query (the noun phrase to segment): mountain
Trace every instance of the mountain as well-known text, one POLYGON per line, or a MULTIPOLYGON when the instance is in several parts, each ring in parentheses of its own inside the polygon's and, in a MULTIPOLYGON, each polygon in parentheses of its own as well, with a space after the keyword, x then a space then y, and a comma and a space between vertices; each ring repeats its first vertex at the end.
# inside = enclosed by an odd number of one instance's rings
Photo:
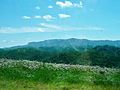
POLYGON ((37 47, 35 48, 44 47, 60 47, 64 48, 69 47, 90 47, 101 46, 108 45, 113 46, 120 47, 120 40, 113 41, 107 40, 94 40, 80 39, 71 38, 69 39, 56 39, 48 40, 37 42, 31 42, 24 46, 31 47, 37 47))
POLYGON ((51 50, 49 51, 54 50, 52 51, 56 50, 60 50, 65 49, 70 50, 68 49, 72 50, 70 49, 82 50, 84 51, 85 49, 92 48, 98 46, 103 46, 107 45, 111 46, 120 47, 120 40, 113 41, 111 40, 95 40, 81 39, 71 38, 69 39, 53 39, 47 40, 36 42, 31 42, 26 45, 18 46, 10 47, 12 48, 6 48, 9 49, 24 48, 28 48, 30 47, 35 48, 39 48, 46 51, 47 50, 51 50))
POLYGON ((10 59, 23 60, 36 60, 42 62, 56 63, 73 64, 88 65, 106 67, 111 67, 120 68, 120 41, 116 41, 100 40, 94 40, 78 39, 72 38, 70 39, 59 39, 47 40, 39 42, 33 42, 26 44, 28 45, 14 47, 6 49, 0 49, 0 59, 5 58, 10 59))

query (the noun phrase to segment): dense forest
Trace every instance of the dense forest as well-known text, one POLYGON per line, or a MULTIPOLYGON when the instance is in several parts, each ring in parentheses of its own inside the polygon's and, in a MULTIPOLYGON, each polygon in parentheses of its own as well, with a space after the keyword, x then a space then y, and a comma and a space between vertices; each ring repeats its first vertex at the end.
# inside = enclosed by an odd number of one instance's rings
POLYGON ((9 59, 24 60, 24 59, 29 60, 34 60, 42 62, 55 63, 73 64, 88 65, 94 66, 109 67, 120 68, 120 49, 119 47, 104 45, 106 46, 98 46, 91 48, 84 48, 80 47, 74 48, 69 47, 63 48, 47 47, 43 47, 35 48, 31 47, 23 48, 18 48, 0 49, 0 56, 1 60, 3 58, 9 59))

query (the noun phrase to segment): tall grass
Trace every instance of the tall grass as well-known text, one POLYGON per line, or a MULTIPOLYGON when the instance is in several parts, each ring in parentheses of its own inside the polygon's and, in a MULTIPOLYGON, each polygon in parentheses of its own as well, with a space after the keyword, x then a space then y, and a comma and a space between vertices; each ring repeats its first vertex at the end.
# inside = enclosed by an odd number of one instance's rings
MULTIPOLYGON (((73 65, 60 64, 44 63, 40 62, 23 60, 19 61, 2 59, 0 61, 0 88, 8 87, 12 87, 11 86, 16 88, 18 86, 21 88, 37 88, 35 87, 42 88, 46 88, 46 90, 50 90, 50 87, 56 90, 55 88, 60 87, 58 90, 61 88, 61 89, 66 90, 76 88, 80 88, 77 90, 81 90, 82 87, 86 88, 88 87, 92 89, 86 89, 88 90, 95 90, 94 88, 100 88, 100 86, 104 86, 103 89, 104 87, 109 88, 104 90, 115 90, 120 89, 120 69, 108 68, 102 68, 97 66, 93 67, 91 66, 73 65), (21 82, 26 83, 21 85, 21 82), (16 84, 14 83, 17 83, 17 86, 16 84), (111 88, 114 87, 114 89, 111 88), (15 87, 14 85, 15 84, 15 87), (2 86, 4 87, 1 87, 2 86), (93 86, 93 89, 92 87, 93 86)), ((84 88, 83 90, 85 90, 84 88)), ((102 90, 101 88, 100 90, 102 90)))

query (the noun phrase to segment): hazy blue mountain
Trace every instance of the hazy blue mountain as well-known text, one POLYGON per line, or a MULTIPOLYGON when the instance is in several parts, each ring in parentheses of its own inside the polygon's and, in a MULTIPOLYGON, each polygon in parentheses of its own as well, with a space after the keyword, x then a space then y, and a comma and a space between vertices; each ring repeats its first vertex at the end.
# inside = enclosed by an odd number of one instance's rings
POLYGON ((113 41, 107 40, 94 40, 80 39, 70 38, 72 39, 56 39, 48 40, 37 42, 31 42, 26 45, 27 46, 39 48, 37 47, 74 47, 72 48, 77 47, 94 47, 99 45, 100 46, 108 45, 113 46, 120 47, 120 40, 113 41))
POLYGON ((35 48, 39 48, 46 51, 46 50, 50 50, 51 52, 51 49, 56 50, 65 49, 70 50, 68 49, 73 49, 84 50, 88 48, 92 48, 98 46, 102 46, 107 45, 111 46, 120 47, 120 40, 113 41, 111 40, 93 40, 81 39, 71 38, 69 39, 53 39, 47 40, 36 42, 31 42, 26 45, 19 46, 15 46, 10 48, 6 48, 9 49, 24 48, 28 48, 30 47, 35 48))

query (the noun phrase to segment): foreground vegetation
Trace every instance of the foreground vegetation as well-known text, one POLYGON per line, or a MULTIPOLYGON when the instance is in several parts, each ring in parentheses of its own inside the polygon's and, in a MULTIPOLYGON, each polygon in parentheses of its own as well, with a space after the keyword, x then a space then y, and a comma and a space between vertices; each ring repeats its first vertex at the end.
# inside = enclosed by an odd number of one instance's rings
POLYGON ((63 64, 59 64, 45 63, 33 61, 21 60, 21 61, 1 59, 0 62, 0 90, 23 90, 27 90, 25 89, 32 90, 77 90, 100 90, 120 90, 120 69, 108 68, 102 68, 98 66, 93 67, 93 66, 72 65, 63 64))
POLYGON ((13 81, 8 80, 10 81, 6 80, 2 80, 4 81, 0 81, 0 90, 120 90, 120 87, 118 86, 111 86, 97 85, 80 84, 58 84, 60 85, 54 84, 45 84, 36 82, 32 82, 22 81, 24 80, 20 81, 12 80, 13 81))

